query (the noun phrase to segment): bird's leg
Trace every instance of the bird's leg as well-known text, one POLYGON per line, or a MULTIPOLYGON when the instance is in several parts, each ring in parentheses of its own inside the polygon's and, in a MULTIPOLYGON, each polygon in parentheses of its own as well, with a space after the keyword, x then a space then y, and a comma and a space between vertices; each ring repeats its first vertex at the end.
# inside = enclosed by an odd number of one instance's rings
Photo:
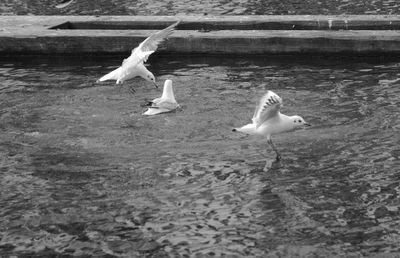
POLYGON ((135 89, 131 86, 128 86, 128 90, 130 94, 134 95, 136 93, 135 89))
POLYGON ((121 87, 120 88, 124 90, 126 89, 124 88, 127 88, 129 93, 133 95, 134 95, 136 91, 135 90, 133 87, 126 83, 123 82, 125 81, 120 81, 118 79, 116 84, 121 84, 121 87))
POLYGON ((269 144, 275 152, 277 156, 276 155, 276 160, 279 161, 280 161, 281 157, 280 153, 279 152, 273 143, 271 138, 268 138, 268 142, 269 144))

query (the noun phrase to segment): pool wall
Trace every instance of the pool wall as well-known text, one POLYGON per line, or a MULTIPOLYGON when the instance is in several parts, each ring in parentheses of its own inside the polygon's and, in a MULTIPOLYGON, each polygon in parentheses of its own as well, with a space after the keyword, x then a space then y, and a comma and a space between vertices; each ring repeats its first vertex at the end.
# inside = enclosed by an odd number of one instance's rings
POLYGON ((309 15, 261 16, 214 16, 205 15, 201 16, 0 16, 0 53, 40 54, 118 53, 129 52, 148 36, 176 21, 182 20, 177 29, 168 39, 160 45, 159 50, 163 52, 222 54, 284 54, 317 53, 331 54, 342 53, 369 54, 390 54, 400 52, 400 16, 392 15, 361 15, 319 16, 309 15))

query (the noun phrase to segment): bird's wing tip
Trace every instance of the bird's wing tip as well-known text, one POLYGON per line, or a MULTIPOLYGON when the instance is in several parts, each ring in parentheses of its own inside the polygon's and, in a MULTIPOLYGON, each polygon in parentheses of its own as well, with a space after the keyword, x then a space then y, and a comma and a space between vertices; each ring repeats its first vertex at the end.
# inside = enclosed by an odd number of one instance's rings
POLYGON ((266 95, 271 97, 273 96, 277 98, 277 99, 280 104, 282 103, 282 100, 280 96, 274 92, 270 90, 268 90, 266 95))
POLYGON ((169 110, 160 108, 156 108, 150 107, 147 111, 142 114, 147 116, 156 115, 158 114, 168 112, 172 110, 169 110))

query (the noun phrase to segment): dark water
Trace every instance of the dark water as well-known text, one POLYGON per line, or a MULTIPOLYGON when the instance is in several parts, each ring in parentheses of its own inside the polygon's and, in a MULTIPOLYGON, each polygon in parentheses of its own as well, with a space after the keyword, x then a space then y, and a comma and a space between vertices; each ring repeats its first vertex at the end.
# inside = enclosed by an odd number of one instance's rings
POLYGON ((127 89, 111 83, 93 84, 96 79, 120 64, 122 57, 27 57, 0 59, 0 257, 284 257, 353 257, 400 254, 400 164, 399 160, 400 100, 399 60, 372 58, 357 59, 294 57, 192 57, 156 56, 149 60, 150 68, 161 83, 168 78, 173 80, 176 97, 183 110, 152 117, 143 117, 140 104, 161 94, 144 80, 136 79, 127 84, 136 85, 136 94, 132 97, 127 89), (247 123, 252 115, 255 99, 269 88, 284 98, 283 113, 301 115, 314 126, 309 129, 275 136, 275 142, 284 157, 280 163, 272 163, 274 155, 264 140, 231 133, 232 127, 247 123))
POLYGON ((228 1, 224 0, 206 0, 202 1, 188 0, 173 1, 147 0, 98 0, 94 1, 86 0, 76 0, 66 8, 62 9, 54 8, 57 4, 63 2, 60 0, 2 0, 0 3, 0 14, 7 15, 13 14, 24 15, 28 14, 32 15, 201 15, 205 14, 216 15, 277 15, 300 14, 314 14, 318 15, 323 14, 327 15, 340 14, 400 14, 400 3, 396 0, 311 0, 306 1, 292 0, 232 0, 228 1))

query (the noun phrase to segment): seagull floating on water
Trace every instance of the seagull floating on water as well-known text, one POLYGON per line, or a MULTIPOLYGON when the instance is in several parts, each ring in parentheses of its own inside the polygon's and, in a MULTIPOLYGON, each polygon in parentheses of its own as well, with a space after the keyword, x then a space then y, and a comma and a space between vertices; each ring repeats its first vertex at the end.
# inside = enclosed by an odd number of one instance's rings
POLYGON ((109 80, 116 80, 116 84, 120 84, 129 79, 139 76, 146 80, 152 82, 158 89, 158 85, 156 84, 154 75, 149 71, 147 69, 144 65, 150 55, 157 50, 159 44, 171 34, 180 21, 179 21, 166 28, 153 34, 140 43, 139 46, 132 50, 131 54, 128 58, 124 59, 121 66, 100 78, 97 82, 109 80))
POLYGON ((61 9, 66 7, 72 3, 73 2, 75 1, 73 0, 62 0, 61 3, 55 6, 56 8, 61 9))
POLYGON ((269 144, 276 153, 276 160, 279 161, 282 157, 273 143, 271 137, 271 135, 293 130, 298 128, 302 128, 306 126, 310 126, 303 118, 297 115, 292 116, 288 116, 280 113, 280 109, 282 105, 282 99, 278 95, 271 91, 267 91, 267 93, 262 96, 256 108, 252 119, 252 123, 242 126, 242 127, 233 129, 233 131, 238 131, 246 134, 262 136, 266 137, 269 144))
POLYGON ((169 112, 174 110, 179 107, 179 104, 176 102, 173 91, 172 82, 171 80, 167 79, 164 84, 163 92, 161 97, 153 100, 148 104, 149 108, 146 112, 143 113, 143 115, 154 115, 166 112, 169 112))

